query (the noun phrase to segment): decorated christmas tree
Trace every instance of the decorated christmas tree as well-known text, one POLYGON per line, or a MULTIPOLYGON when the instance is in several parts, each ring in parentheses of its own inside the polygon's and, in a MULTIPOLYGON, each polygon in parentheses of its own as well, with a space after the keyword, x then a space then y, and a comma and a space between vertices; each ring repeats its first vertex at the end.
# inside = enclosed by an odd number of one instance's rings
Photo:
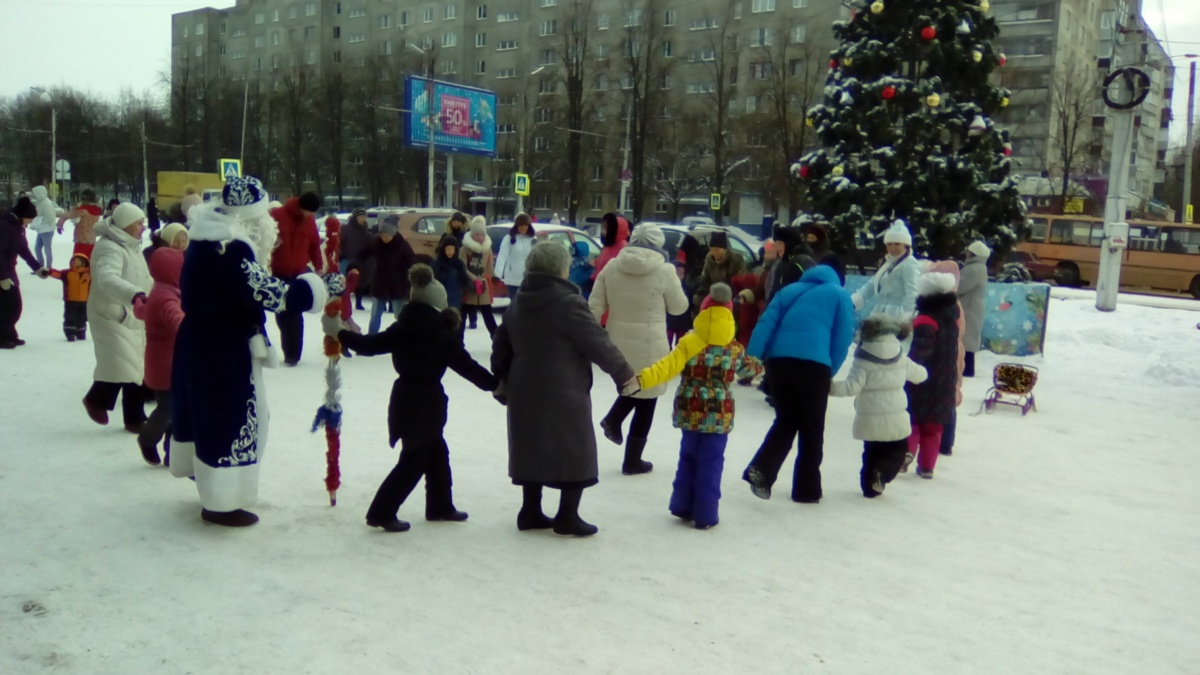
POLYGON ((897 218, 907 221, 918 253, 939 259, 956 255, 974 238, 984 238, 995 251, 1007 252, 1015 242, 1025 214, 1012 170, 1007 133, 996 130, 991 117, 1008 104, 1010 92, 989 83, 989 74, 1007 61, 993 43, 999 32, 987 0, 877 0, 850 20, 834 23, 834 34, 842 44, 833 52, 823 102, 810 110, 807 123, 814 127, 823 147, 802 157, 791 169, 803 180, 814 215, 830 222, 833 236, 844 247, 854 247, 856 239, 881 233, 897 218))

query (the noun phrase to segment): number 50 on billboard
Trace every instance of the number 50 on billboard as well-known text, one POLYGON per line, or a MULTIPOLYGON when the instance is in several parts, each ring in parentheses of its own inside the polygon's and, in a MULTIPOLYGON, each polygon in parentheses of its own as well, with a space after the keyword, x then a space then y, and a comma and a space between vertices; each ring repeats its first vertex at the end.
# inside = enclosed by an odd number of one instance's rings
POLYGON ((438 81, 410 75, 405 82, 405 108, 411 112, 405 114, 403 122, 405 143, 411 147, 427 147, 429 142, 430 120, 431 114, 435 147, 439 150, 493 157, 496 153, 496 94, 490 91, 438 81))

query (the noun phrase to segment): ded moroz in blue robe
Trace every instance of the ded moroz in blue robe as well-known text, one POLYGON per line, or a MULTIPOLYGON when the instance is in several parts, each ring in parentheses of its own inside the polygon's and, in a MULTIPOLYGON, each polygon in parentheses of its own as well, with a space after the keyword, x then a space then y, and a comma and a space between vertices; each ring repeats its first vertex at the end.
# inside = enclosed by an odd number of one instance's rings
POLYGON ((241 222, 206 205, 195 211, 180 282, 182 306, 185 316, 178 332, 172 376, 172 474, 178 477, 195 477, 203 508, 219 513, 252 507, 257 497, 259 463, 266 444, 269 418, 261 369, 278 363, 266 339, 265 312, 298 311, 321 313, 327 299, 324 282, 316 274, 304 274, 292 285, 273 277, 258 261, 241 222))

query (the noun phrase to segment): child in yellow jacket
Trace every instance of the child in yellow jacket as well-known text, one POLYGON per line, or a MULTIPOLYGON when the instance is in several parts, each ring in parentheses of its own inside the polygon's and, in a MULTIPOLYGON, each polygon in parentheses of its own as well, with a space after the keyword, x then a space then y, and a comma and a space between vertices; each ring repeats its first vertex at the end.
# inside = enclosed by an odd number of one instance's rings
POLYGON ((63 330, 68 341, 86 340, 87 306, 91 282, 89 257, 86 253, 78 252, 72 256, 69 270, 49 270, 45 275, 63 282, 64 315, 63 330))
POLYGON ((639 382, 643 389, 655 387, 682 373, 680 384, 676 392, 673 417, 674 426, 682 431, 680 457, 669 506, 670 512, 681 519, 694 522, 696 529, 707 530, 719 523, 718 506, 727 437, 733 427, 735 409, 731 388, 738 376, 753 371, 753 360, 735 340, 736 326, 732 311, 732 290, 727 284, 717 283, 712 285, 689 332, 681 338, 672 352, 641 372, 639 382))

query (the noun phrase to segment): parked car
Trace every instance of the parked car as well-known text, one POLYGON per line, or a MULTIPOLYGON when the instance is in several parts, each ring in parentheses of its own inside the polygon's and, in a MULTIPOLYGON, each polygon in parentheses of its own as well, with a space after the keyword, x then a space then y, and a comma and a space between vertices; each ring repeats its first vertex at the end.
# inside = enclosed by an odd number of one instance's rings
POLYGON ((399 216, 398 232, 409 244, 419 259, 425 261, 431 260, 434 256, 438 242, 446 230, 446 222, 456 211, 455 209, 439 208, 432 209, 416 208, 385 208, 368 211, 368 228, 377 233, 379 224, 388 216, 395 215, 399 216), (372 225, 371 216, 373 212, 376 219, 372 225))
POLYGON ((664 248, 670 256, 674 258, 685 235, 690 234, 694 237, 707 249, 710 238, 715 232, 723 232, 727 234, 731 249, 741 255, 749 270, 763 263, 762 249, 764 245, 762 241, 738 228, 713 225, 702 225, 691 228, 686 226, 660 223, 652 223, 661 227, 666 239, 664 248))
POLYGON ((998 273, 1007 263, 1021 263, 1029 272, 1034 282, 1042 282, 1054 280, 1058 272, 1056 265, 1042 260, 1032 253, 1017 251, 1012 251, 1005 258, 1003 263, 997 265, 993 273, 998 273))

